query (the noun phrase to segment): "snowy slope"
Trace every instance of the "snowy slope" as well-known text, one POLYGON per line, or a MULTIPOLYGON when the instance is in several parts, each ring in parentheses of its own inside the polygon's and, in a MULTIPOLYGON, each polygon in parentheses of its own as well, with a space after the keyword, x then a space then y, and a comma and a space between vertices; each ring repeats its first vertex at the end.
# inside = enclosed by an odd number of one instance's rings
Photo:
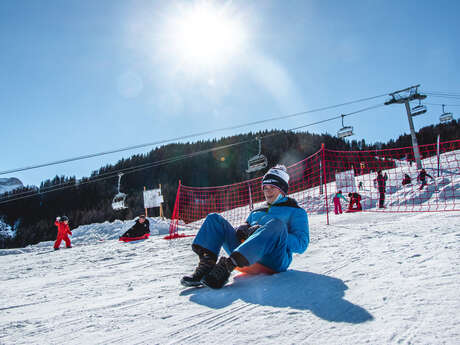
MULTIPOLYGON (((199 289, 185 289, 178 284, 181 276, 192 271, 197 260, 190 248, 192 237, 168 242, 159 235, 135 244, 118 242, 116 238, 129 226, 129 221, 89 225, 74 230, 74 248, 51 252, 52 241, 18 250, 3 250, 0 257, 2 289, 0 296, 0 344, 359 344, 460 344, 460 212, 443 213, 395 214, 374 213, 346 214, 331 217, 331 226, 325 225, 324 215, 310 215, 311 245, 304 255, 296 255, 289 271, 271 276, 239 277, 233 274, 229 284, 221 290, 199 289)), ((152 228, 162 233, 167 231, 167 222, 151 218, 152 228)))
MULTIPOLYGON (((221 290, 199 289, 184 289, 179 283, 181 276, 192 272, 198 259, 190 249, 192 237, 171 241, 162 239, 169 229, 169 221, 158 218, 149 218, 152 235, 148 240, 135 243, 122 243, 117 240, 135 221, 119 221, 81 226, 73 230, 72 242, 75 248, 52 251, 52 241, 20 249, 0 250, 0 279, 2 283, 0 298, 0 344, 364 344, 460 344, 460 211, 438 213, 388 213, 368 212, 337 215, 329 214, 330 225, 326 225, 326 214, 309 214, 311 242, 306 254, 296 255, 289 271, 271 276, 242 277, 234 273, 228 285, 221 290)), ((396 207, 405 199, 425 193, 424 203, 432 205, 438 201, 458 205, 460 197, 460 172, 445 155, 444 173, 422 192, 389 184, 387 192, 388 208, 396 207), (450 194, 443 194, 443 179, 448 179, 450 194)), ((407 163, 401 162, 391 174, 415 173, 407 163)), ((375 191, 362 194, 371 207, 375 207, 375 191)), ((322 197, 299 200, 301 204, 324 203, 322 197)), ((372 177, 362 175, 366 190, 372 191, 372 177)), ((195 233, 182 227, 180 233, 195 233)), ((336 190, 332 182, 327 190, 336 190)), ((435 169, 425 162, 426 169, 435 169)))
MULTIPOLYGON (((428 179, 428 184, 423 190, 419 190, 421 183, 417 180, 418 172, 415 164, 411 165, 406 161, 396 161, 396 168, 384 170, 390 176, 386 184, 385 208, 383 212, 444 211, 460 210, 460 168, 459 164, 460 150, 445 153, 440 155, 440 169, 438 177, 438 165, 436 156, 426 158, 422 160, 422 165, 435 180, 428 179), (405 173, 411 176, 413 182, 405 187, 401 183, 405 173)), ((362 183, 363 189, 358 191, 362 197, 362 205, 365 212, 382 212, 378 207, 379 199, 379 190, 374 184, 376 173, 372 172, 367 174, 360 175, 355 177, 356 186, 362 183)), ((320 187, 318 186, 306 190, 290 194, 289 196, 295 198, 300 206, 307 210, 308 214, 317 213, 325 215, 326 211, 324 194, 320 193, 320 187)), ((245 221, 250 210, 248 205, 220 213, 236 227, 245 221)), ((336 191, 341 189, 335 181, 326 184, 328 199, 328 206, 329 214, 333 214, 333 198, 336 191)), ((188 224, 190 228, 198 229, 205 219, 188 224)), ((254 208, 262 207, 265 201, 254 204, 254 208)), ((348 205, 345 201, 341 200, 342 208, 346 209, 348 205)))

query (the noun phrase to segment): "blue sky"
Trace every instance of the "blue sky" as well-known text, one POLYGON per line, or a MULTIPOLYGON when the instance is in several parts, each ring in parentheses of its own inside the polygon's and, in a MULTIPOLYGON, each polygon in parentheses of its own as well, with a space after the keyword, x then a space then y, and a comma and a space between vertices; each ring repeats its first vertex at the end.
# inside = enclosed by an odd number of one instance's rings
MULTIPOLYGON (((0 4, 0 95, 1 171, 157 141, 293 113, 386 93, 420 83, 421 90, 460 93, 459 1, 206 1, 73 1, 34 1, 2 0, 0 4)), ((368 142, 387 141, 409 131, 403 105, 392 105, 345 118, 345 124, 354 126, 356 135, 350 139, 364 139, 368 142)), ((24 184, 37 184, 56 175, 83 177, 102 166, 154 148, 146 148, 1 176, 20 178, 24 184)), ((266 129, 288 129, 384 102, 386 97, 363 103, 187 140, 192 141, 266 129)), ((414 118, 415 129, 438 122, 441 106, 429 105, 427 114, 414 118)), ((307 128, 310 132, 335 134, 341 126, 340 119, 329 123, 307 128)), ((460 100, 428 97, 427 104, 460 104, 460 100)), ((447 108, 458 118, 460 107, 447 108)))

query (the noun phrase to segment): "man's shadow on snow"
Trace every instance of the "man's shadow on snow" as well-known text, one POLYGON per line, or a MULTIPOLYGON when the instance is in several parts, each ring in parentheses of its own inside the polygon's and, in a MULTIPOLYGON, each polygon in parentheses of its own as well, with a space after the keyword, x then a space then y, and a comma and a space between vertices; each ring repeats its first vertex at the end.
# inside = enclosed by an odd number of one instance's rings
POLYGON ((248 303, 281 308, 291 308, 301 310, 309 310, 317 316, 325 320, 335 322, 361 323, 373 320, 373 316, 363 308, 344 299, 344 291, 348 288, 342 280, 324 275, 294 270, 289 270, 286 272, 269 276, 236 276, 233 282, 218 290, 214 290, 207 288, 193 288, 182 291, 181 295, 190 295, 190 301, 216 309, 225 307, 240 299, 248 303))

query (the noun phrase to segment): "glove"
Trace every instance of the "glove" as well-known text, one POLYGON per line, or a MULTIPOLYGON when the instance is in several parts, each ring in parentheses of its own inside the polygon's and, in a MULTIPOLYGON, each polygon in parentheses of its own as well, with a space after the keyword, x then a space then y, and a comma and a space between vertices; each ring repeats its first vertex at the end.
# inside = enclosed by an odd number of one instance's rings
POLYGON ((236 236, 239 242, 243 242, 250 236, 248 235, 249 229, 249 224, 242 224, 244 225, 240 225, 236 230, 236 236))
POLYGON ((61 217, 57 216, 59 217, 56 217, 56 220, 59 221, 61 220, 61 217))
POLYGON ((249 224, 242 224, 244 225, 240 225, 236 230, 236 235, 238 240, 242 243, 256 231, 260 226, 261 225, 255 225, 250 227, 249 224))

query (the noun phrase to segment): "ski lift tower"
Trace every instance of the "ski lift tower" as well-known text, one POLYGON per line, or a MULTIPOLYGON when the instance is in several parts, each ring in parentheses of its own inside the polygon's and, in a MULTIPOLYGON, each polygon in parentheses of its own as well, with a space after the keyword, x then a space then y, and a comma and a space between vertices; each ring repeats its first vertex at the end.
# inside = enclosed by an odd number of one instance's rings
POLYGON ((426 108, 424 109, 415 109, 416 111, 412 114, 409 101, 419 100, 420 101, 426 98, 428 96, 418 93, 418 88, 420 87, 420 83, 419 85, 412 86, 402 90, 399 90, 389 94, 391 98, 383 104, 387 105, 394 104, 405 104, 410 129, 415 160, 417 165, 417 170, 422 168, 420 153, 414 128, 412 117, 426 112, 426 108))

